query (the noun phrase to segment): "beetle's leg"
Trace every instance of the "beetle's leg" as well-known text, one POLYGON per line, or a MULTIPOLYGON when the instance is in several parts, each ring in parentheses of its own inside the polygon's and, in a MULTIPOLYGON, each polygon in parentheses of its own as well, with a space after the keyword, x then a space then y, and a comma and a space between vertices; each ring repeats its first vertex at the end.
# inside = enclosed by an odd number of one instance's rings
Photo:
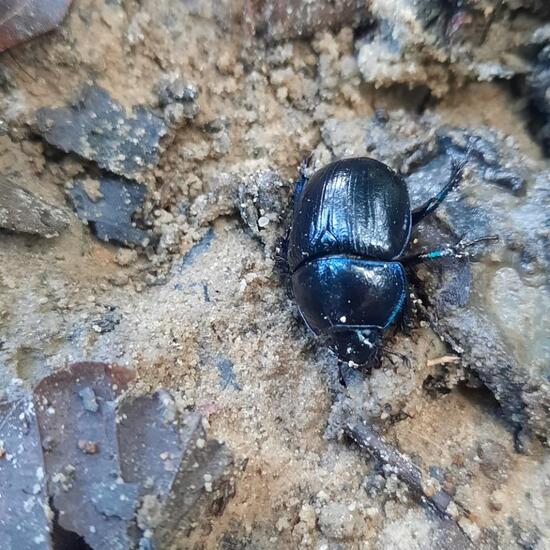
POLYGON ((288 253, 288 248, 290 231, 291 230, 287 229, 282 237, 280 237, 276 245, 275 249, 274 258, 276 266, 283 271, 287 271, 289 270, 287 257, 288 253))
POLYGON ((295 184, 293 195, 293 204, 295 205, 303 189, 309 178, 308 174, 308 170, 311 165, 313 157, 313 154, 311 153, 300 163, 299 170, 299 176, 295 184))
POLYGON ((412 224, 413 226, 420 222, 425 217, 436 209, 443 201, 452 189, 459 183, 462 178, 465 166, 468 159, 468 152, 461 162, 452 161, 452 173, 449 181, 440 192, 421 206, 412 211, 412 224))
POLYGON ((387 347, 383 346, 380 347, 381 352, 385 353, 387 355, 392 355, 397 357, 403 361, 403 362, 407 368, 411 368, 411 363, 409 358, 406 356, 400 353, 394 351, 387 347))
POLYGON ((401 313, 398 319, 398 330, 406 336, 410 336, 411 332, 414 327, 413 318, 417 316, 414 314, 415 303, 416 297, 411 294, 407 295, 405 304, 401 313))
POLYGON ((347 385, 343 371, 343 362, 339 360, 338 363, 338 377, 340 385, 344 387, 342 388, 347 388, 347 385))
POLYGON ((428 252, 424 252, 404 257, 399 259, 401 263, 409 265, 428 260, 432 260, 447 257, 461 258, 469 255, 466 249, 483 242, 495 242, 499 240, 498 235, 492 235, 469 241, 461 240, 456 245, 446 247, 428 252))

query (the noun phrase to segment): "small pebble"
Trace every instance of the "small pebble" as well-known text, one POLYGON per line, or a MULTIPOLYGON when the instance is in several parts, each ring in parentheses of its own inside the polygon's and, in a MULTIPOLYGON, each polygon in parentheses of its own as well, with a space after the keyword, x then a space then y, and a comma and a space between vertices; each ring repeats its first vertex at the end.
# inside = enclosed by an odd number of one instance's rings
POLYGON ((319 517, 319 526, 323 534, 328 537, 337 540, 343 540, 351 538, 353 534, 355 523, 353 515, 345 504, 336 502, 331 502, 324 506, 321 510, 319 517))
POLYGON ((79 397, 82 399, 85 410, 92 412, 97 412, 99 407, 97 402, 95 393, 92 388, 86 387, 78 392, 79 397))
POLYGON ((92 441, 82 439, 78 441, 78 447, 83 453, 88 454, 96 454, 98 451, 98 444, 92 441))
POLYGON ((134 249, 120 248, 115 255, 114 260, 119 266, 126 267, 132 264, 138 259, 138 254, 134 249))
POLYGON ((495 511, 501 511, 503 507, 503 496, 501 492, 497 491, 495 491, 490 495, 489 500, 489 504, 492 510, 495 511))
POLYGON ((265 228, 270 222, 269 218, 266 216, 261 216, 258 220, 258 226, 261 228, 265 228))

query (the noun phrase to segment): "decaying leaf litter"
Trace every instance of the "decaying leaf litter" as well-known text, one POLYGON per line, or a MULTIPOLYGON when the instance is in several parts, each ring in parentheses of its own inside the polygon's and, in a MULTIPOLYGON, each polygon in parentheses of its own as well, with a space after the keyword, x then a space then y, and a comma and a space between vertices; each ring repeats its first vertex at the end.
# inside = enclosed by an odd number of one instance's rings
POLYGON ((244 14, 237 2, 102 3, 82 0, 74 5, 61 31, 12 50, 2 66, 2 109, 0 159, 2 174, 41 200, 64 210, 71 223, 57 238, 46 240, 11 232, 2 235, 1 375, 3 388, 33 387, 46 375, 78 360, 111 361, 138 369, 137 389, 146 392, 163 385, 177 394, 180 404, 208 416, 214 436, 225 440, 237 458, 248 459, 232 500, 197 544, 221 548, 298 546, 391 547, 543 547, 548 536, 546 518, 548 462, 542 443, 547 435, 547 312, 548 168, 538 144, 545 145, 544 63, 547 13, 543 3, 526 2, 522 10, 506 2, 495 15, 491 2, 472 2, 454 12, 444 3, 372 2, 364 18, 342 8, 343 27, 326 15, 327 29, 316 26, 320 15, 304 10, 298 32, 266 2, 248 2, 244 14), (419 269, 420 313, 411 335, 395 335, 389 345, 412 358, 412 370, 388 360, 367 379, 349 371, 347 392, 339 387, 333 359, 309 337, 298 318, 273 261, 278 236, 283 232, 296 165, 311 152, 319 165, 337 156, 372 154, 405 174, 418 203, 445 180, 450 160, 473 134, 478 144, 465 183, 432 222, 419 230, 417 247, 450 241, 467 232, 500 233, 502 243, 473 262, 419 269), (365 421, 429 476, 428 494, 449 493, 460 511, 450 523, 423 506, 395 473, 342 441, 342 418, 365 421), (112 193, 101 192, 103 180, 147 187, 142 206, 118 216, 112 193), (120 108, 120 126, 94 126, 90 97, 101 98, 106 113, 120 108), (161 130, 152 158, 135 152, 136 130, 150 136, 151 123, 161 130), (57 122, 77 105, 84 107, 72 139, 57 122), (123 247, 137 229, 150 239, 144 251, 123 247), (451 353, 462 358, 459 364, 433 362, 451 353), (97 212, 121 224, 97 225, 97 212), (258 35, 243 38, 243 24, 258 35), (93 141, 99 128, 109 141, 93 141), (272 17, 266 28, 256 21, 272 17))
POLYGON ((2 471, 3 492, 1 525, 4 546, 26 548, 33 542, 38 548, 81 547, 80 540, 92 548, 112 548, 190 546, 189 536, 196 538, 205 524, 203 517, 214 510, 219 511, 234 491, 234 479, 238 469, 229 450, 221 442, 206 439, 204 420, 199 414, 181 411, 168 391, 160 390, 151 395, 121 398, 135 375, 131 369, 98 363, 77 363, 44 379, 31 395, 24 395, 3 406, 3 420, 0 430, 6 462, 2 471))

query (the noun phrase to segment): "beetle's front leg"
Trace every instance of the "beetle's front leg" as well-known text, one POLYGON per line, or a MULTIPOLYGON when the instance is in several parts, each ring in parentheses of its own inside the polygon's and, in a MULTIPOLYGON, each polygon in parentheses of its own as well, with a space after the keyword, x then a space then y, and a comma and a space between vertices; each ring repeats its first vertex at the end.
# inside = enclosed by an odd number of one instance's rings
POLYGON ((296 205, 298 199, 301 193, 309 178, 308 173, 310 167, 312 163, 313 154, 309 154, 300 164, 299 169, 299 176, 295 184, 293 195, 293 205, 296 205))
POLYGON ((399 332, 403 334, 408 337, 410 336, 414 325, 413 319, 417 317, 416 304, 418 299, 412 290, 409 288, 408 290, 409 294, 407 295, 405 304, 401 313, 398 319, 397 324, 399 332))
POLYGON ((490 236, 482 237, 471 241, 461 240, 455 245, 442 248, 427 252, 420 253, 403 257, 397 260, 406 265, 410 265, 422 262, 422 261, 433 260, 447 257, 460 258, 469 256, 468 248, 483 242, 495 242, 499 240, 498 235, 492 235, 490 236))

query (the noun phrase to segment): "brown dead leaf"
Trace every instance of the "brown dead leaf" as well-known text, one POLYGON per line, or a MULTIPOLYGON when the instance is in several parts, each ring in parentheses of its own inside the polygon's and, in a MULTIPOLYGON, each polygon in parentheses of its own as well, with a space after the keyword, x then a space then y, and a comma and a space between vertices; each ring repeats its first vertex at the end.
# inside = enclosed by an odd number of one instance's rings
POLYGON ((133 371, 99 363, 77 363, 71 369, 59 371, 44 379, 34 391, 34 401, 44 452, 45 468, 49 478, 48 488, 54 510, 59 514, 58 522, 63 529, 84 537, 87 543, 94 548, 116 547, 125 548, 130 546, 126 522, 114 509, 105 513, 105 500, 125 496, 131 506, 132 488, 120 480, 119 451, 116 434, 116 400, 134 375, 133 371), (110 487, 115 482, 115 491, 110 487))
POLYGON ((0 5, 0 52, 20 43, 52 30, 60 24, 67 12, 72 0, 1 0, 0 5))
POLYGON ((0 547, 8 549, 22 549, 32 547, 38 550, 50 548, 47 534, 50 528, 47 511, 48 507, 45 472, 42 451, 39 438, 37 421, 32 401, 28 395, 15 401, 0 403, 0 440, 3 451, 3 456, 0 461, 0 547))
POLYGON ((176 541, 184 548, 193 546, 189 537, 199 537, 210 529, 212 516, 219 513, 234 491, 234 481, 237 471, 231 451, 221 442, 207 438, 201 415, 180 410, 170 394, 163 390, 139 397, 125 396, 125 390, 136 375, 133 370, 101 363, 77 363, 42 380, 32 395, 24 394, 14 401, 0 403, 0 549, 35 548, 39 550, 81 547, 82 540, 92 549, 125 550, 138 547, 170 548, 176 541))

